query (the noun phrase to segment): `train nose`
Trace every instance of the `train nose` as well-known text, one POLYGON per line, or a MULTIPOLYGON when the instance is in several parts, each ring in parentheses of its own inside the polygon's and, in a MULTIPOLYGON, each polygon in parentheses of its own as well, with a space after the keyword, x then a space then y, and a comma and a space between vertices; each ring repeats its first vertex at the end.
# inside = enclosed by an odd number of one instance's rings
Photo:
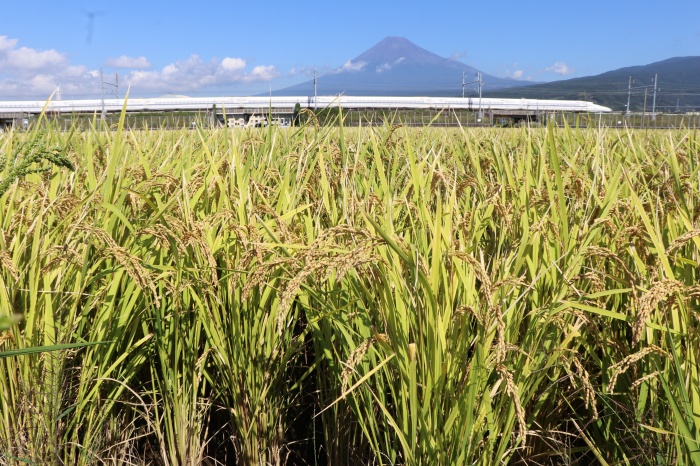
POLYGON ((612 109, 607 107, 591 103, 587 103, 587 112, 594 113, 607 113, 612 112, 612 109))

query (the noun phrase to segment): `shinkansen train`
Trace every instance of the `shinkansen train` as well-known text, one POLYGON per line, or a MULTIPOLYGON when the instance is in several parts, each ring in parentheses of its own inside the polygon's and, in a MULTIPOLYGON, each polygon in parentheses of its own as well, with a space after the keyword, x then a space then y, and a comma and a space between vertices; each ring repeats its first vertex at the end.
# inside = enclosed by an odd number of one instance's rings
POLYGON ((209 110, 215 107, 220 112, 239 110, 269 108, 273 110, 291 110, 298 104, 304 108, 315 108, 340 107, 344 109, 426 109, 438 110, 443 109, 521 112, 569 112, 592 113, 612 112, 610 108, 583 101, 520 99, 482 98, 407 97, 369 96, 341 96, 316 96, 226 97, 179 97, 73 100, 29 101, 0 101, 0 115, 21 114, 39 114, 43 111, 54 113, 75 113, 120 112, 126 104, 126 112, 194 110, 209 110))

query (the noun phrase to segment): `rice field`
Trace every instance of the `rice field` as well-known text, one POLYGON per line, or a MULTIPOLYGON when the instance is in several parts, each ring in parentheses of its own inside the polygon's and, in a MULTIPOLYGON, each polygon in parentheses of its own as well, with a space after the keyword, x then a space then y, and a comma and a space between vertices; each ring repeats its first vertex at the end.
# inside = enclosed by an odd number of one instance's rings
POLYGON ((125 130, 123 121, 116 130, 59 131, 48 123, 26 133, 0 133, 0 251, 0 401, 0 465, 287 465, 618 465, 700 465, 700 173, 700 138, 696 130, 646 131, 565 127, 501 129, 313 126, 284 129, 125 130))

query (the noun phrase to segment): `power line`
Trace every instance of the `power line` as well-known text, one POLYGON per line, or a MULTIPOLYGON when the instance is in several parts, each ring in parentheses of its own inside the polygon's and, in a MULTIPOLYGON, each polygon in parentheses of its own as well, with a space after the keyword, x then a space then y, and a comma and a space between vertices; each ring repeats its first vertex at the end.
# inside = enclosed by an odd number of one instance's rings
POLYGON ((118 74, 115 74, 115 83, 106 82, 104 79, 102 66, 100 69, 100 76, 101 98, 101 105, 102 109, 101 114, 101 119, 105 119, 106 112, 105 107, 104 98, 105 100, 105 86, 112 86, 115 98, 119 99, 118 93, 118 89, 119 85, 118 80, 118 74))

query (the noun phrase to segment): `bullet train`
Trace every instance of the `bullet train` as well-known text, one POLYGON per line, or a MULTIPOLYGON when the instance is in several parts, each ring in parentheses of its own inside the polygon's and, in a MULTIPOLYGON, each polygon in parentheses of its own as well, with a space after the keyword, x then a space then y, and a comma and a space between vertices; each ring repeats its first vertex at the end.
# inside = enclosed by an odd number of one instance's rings
POLYGON ((583 101, 522 99, 478 98, 359 96, 282 96, 260 97, 171 97, 149 98, 71 100, 31 101, 0 101, 0 114, 39 114, 46 108, 46 112, 73 113, 120 112, 126 103, 126 112, 197 110, 208 110, 215 106, 218 112, 254 109, 292 110, 297 103, 303 108, 313 108, 340 107, 344 109, 425 109, 438 110, 443 109, 497 111, 554 112, 569 112, 596 113, 611 112, 610 108, 583 101))

